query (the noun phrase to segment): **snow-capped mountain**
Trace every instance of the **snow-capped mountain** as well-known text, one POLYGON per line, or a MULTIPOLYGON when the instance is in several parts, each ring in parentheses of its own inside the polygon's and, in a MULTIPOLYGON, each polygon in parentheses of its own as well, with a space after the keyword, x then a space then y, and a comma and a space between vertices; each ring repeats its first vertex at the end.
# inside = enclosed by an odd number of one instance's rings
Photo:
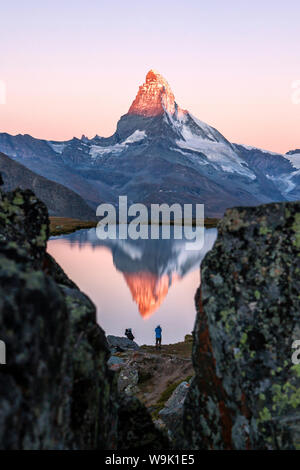
POLYGON ((226 208, 238 205, 255 205, 268 202, 299 199, 299 162, 297 154, 282 155, 254 148, 230 143, 220 132, 196 118, 189 112, 179 107, 168 83, 157 71, 150 70, 143 85, 139 87, 138 93, 129 110, 118 122, 116 131, 109 139, 96 136, 92 139, 84 137, 63 142, 37 140, 27 135, 10 136, 6 134, 0 134, 0 150, 36 172, 65 185, 77 192, 93 207, 103 201, 116 203, 119 195, 127 195, 130 202, 157 203, 205 203, 205 216, 220 216, 226 208))

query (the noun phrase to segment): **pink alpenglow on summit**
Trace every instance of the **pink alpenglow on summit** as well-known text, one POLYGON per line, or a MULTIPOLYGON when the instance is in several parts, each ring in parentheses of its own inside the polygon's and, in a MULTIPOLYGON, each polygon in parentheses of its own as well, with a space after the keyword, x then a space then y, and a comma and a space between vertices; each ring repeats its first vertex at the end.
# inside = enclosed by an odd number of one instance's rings
POLYGON ((139 87, 139 91, 128 112, 128 114, 135 114, 150 117, 161 115, 166 111, 173 115, 178 108, 175 102, 175 98, 169 85, 162 75, 152 69, 146 74, 146 81, 143 85, 139 87))

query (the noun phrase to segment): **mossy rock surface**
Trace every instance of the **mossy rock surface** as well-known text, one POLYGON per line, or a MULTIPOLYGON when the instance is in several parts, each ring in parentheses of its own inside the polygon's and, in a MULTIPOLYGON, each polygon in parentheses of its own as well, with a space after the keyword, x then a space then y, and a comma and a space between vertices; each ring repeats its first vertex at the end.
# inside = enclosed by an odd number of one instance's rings
POLYGON ((32 192, 18 189, 10 193, 0 192, 0 311, 1 339, 6 345, 7 364, 1 367, 0 384, 0 449, 91 449, 98 450, 124 448, 128 445, 138 448, 145 443, 160 447, 161 433, 156 430, 146 409, 137 402, 134 408, 138 410, 137 416, 133 415, 128 424, 126 411, 122 412, 123 398, 118 394, 116 376, 106 365, 110 354, 105 334, 96 321, 96 310, 94 304, 66 275, 62 269, 46 251, 47 240, 49 235, 49 221, 46 207, 32 192), (132 427, 132 437, 127 440, 126 432, 130 433, 132 427), (139 431, 143 431, 143 439, 141 443, 139 431), (125 415, 126 422, 121 421, 125 415))
POLYGON ((292 449, 298 445, 300 429, 300 391, 299 375, 292 362, 292 342, 300 338, 300 261, 299 226, 300 202, 265 205, 253 208, 238 208, 228 210, 218 226, 218 237, 213 248, 206 256, 201 267, 201 286, 196 295, 197 316, 194 334, 193 359, 196 375, 186 401, 184 432, 186 446, 195 449, 292 449))

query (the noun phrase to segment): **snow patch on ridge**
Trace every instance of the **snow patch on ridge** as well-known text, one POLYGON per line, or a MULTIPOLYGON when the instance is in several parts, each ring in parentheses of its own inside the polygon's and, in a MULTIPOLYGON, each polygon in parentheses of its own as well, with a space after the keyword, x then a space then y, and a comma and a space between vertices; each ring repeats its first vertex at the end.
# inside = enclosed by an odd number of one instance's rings
POLYGON ((208 138, 209 139, 216 141, 218 141, 217 136, 218 132, 206 123, 200 120, 190 113, 189 112, 189 116, 192 118, 196 125, 204 131, 208 138))
POLYGON ((280 191, 285 195, 292 191, 296 186, 296 184, 292 181, 293 177, 297 175, 300 171, 296 171, 289 174, 287 174, 279 176, 273 176, 266 174, 266 177, 277 185, 280 191))
POLYGON ((100 156, 111 153, 114 154, 118 154, 122 152, 130 145, 140 141, 146 138, 147 136, 145 131, 137 130, 135 132, 128 137, 122 142, 111 146, 106 146, 106 147, 98 145, 92 145, 89 153, 90 155, 93 159, 99 156, 100 156))
POLYGON ((285 157, 285 155, 281 154, 280 153, 267 150, 253 146, 246 145, 242 144, 236 144, 246 149, 247 150, 251 151, 252 150, 257 150, 263 153, 264 153, 277 156, 281 156, 285 157))
POLYGON ((146 136, 146 132, 145 131, 137 130, 135 132, 128 137, 127 138, 123 143, 124 145, 136 142, 143 140, 146 136))
POLYGON ((267 150, 260 148, 252 146, 241 144, 237 144, 240 146, 246 149, 247 150, 255 150, 268 154, 282 157, 289 161, 295 169, 299 170, 300 168, 300 153, 290 154, 284 154, 267 150))
POLYGON ((60 143, 56 143, 49 141, 48 142, 49 146, 57 153, 62 154, 64 149, 66 145, 66 143, 64 142, 60 143))
POLYGON ((283 155, 283 157, 290 161, 290 162, 294 168, 296 168, 298 171, 300 168, 300 153, 295 153, 297 154, 287 155, 288 154, 283 155))
POLYGON ((281 157, 289 161, 295 170, 289 173, 285 173, 280 175, 273 176, 268 174, 264 175, 270 180, 274 182, 283 195, 286 195, 292 191, 297 186, 292 179, 300 174, 300 153, 290 155, 286 154, 282 154, 277 152, 270 151, 253 146, 246 145, 242 144, 237 144, 239 145, 247 150, 252 151, 258 151, 267 154, 281 157))
POLYGON ((194 135, 187 130, 189 129, 184 129, 183 134, 184 140, 177 140, 176 143, 180 148, 203 153, 209 161, 221 167, 223 171, 233 173, 238 173, 251 179, 252 180, 256 179, 256 175, 247 167, 246 163, 242 161, 238 155, 227 145, 219 142, 213 142, 194 135))
POLYGON ((218 132, 208 125, 188 113, 175 117, 168 113, 168 118, 181 138, 175 141, 178 147, 195 152, 200 152, 204 154, 210 163, 212 163, 215 167, 229 173, 237 173, 246 177, 252 180, 256 180, 256 175, 249 169, 247 163, 242 160, 232 147, 218 132), (191 118, 202 135, 197 135, 187 121, 191 118))

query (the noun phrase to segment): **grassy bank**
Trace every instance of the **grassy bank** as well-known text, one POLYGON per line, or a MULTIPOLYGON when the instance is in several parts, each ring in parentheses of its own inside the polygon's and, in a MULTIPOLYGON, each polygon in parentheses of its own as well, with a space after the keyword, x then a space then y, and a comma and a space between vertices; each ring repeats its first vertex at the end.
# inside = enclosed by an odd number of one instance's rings
POLYGON ((186 335, 184 342, 162 345, 161 350, 157 350, 155 346, 149 345, 144 345, 140 347, 140 350, 147 353, 158 354, 162 354, 175 356, 185 358, 191 358, 192 353, 193 339, 192 335, 186 335))
MULTIPOLYGON (((65 217, 50 217, 50 235, 55 236, 72 233, 73 232, 80 229, 91 228, 96 226, 98 222, 96 221, 83 221, 78 219, 74 219, 65 217)), ((218 222, 221 219, 211 218, 205 218, 205 227, 208 228, 216 227, 218 222)))
POLYGON ((205 218, 205 227, 208 228, 212 228, 216 227, 218 223, 221 219, 215 218, 205 218))
POLYGON ((84 221, 76 219, 61 217, 50 217, 50 235, 53 236, 68 234, 80 229, 85 229, 94 227, 97 225, 97 221, 84 221))

